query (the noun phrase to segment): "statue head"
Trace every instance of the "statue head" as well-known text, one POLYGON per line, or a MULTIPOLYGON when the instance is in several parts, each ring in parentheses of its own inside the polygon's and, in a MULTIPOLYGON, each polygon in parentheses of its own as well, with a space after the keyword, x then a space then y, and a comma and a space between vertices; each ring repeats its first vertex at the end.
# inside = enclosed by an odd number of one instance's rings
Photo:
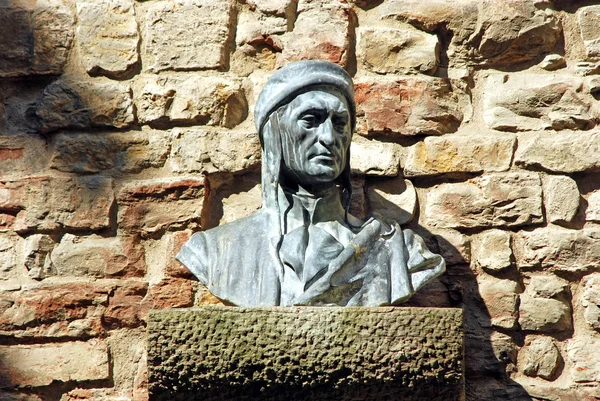
POLYGON ((271 182, 284 183, 289 186, 298 185, 307 188, 330 185, 337 181, 349 195, 350 190, 349 177, 350 144, 355 125, 355 104, 352 80, 345 70, 332 63, 320 61, 301 61, 287 65, 276 72, 265 85, 260 95, 255 108, 255 122, 263 148, 263 186, 265 182, 265 175, 271 175, 271 182))

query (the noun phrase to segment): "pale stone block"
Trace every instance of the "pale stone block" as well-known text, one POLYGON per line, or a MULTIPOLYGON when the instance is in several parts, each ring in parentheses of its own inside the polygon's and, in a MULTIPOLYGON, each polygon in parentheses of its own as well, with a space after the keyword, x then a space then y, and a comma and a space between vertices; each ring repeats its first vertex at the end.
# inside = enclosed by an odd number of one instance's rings
POLYGON ((148 379, 150 398, 157 401, 178 399, 259 399, 282 400, 334 399, 338 400, 357 399, 368 401, 389 398, 391 393, 397 398, 424 401, 442 397, 449 401, 462 400, 462 352, 463 342, 462 313, 460 309, 435 308, 245 308, 205 307, 196 309, 151 311, 148 324, 148 379))
POLYGON ((500 279, 484 274, 479 274, 477 278, 480 294, 490 315, 490 322, 492 326, 504 329, 512 329, 516 326, 518 314, 518 305, 520 288, 517 282, 510 280, 500 279))
MULTIPOLYGON (((22 272, 18 269, 20 262, 19 254, 21 251, 23 240, 17 235, 9 232, 7 233, 0 233, 0 282, 19 276, 22 272)), ((1 287, 0 292, 2 292, 1 287)))
POLYGON ((476 265, 488 271, 497 273, 504 271, 514 265, 514 258, 512 248, 512 238, 510 232, 499 230, 487 230, 475 236, 472 243, 473 253, 473 259, 476 265))
POLYGON ((146 268, 143 251, 134 238, 125 236, 106 238, 96 235, 80 237, 70 234, 66 234, 57 246, 53 247, 51 255, 54 275, 77 277, 94 277, 98 278, 142 276, 145 272, 146 268))
POLYGON ((423 215, 426 224, 433 227, 448 228, 499 227, 505 226, 509 227, 542 222, 543 220, 541 205, 542 201, 540 180, 538 174, 520 173, 509 173, 505 174, 492 174, 472 179, 463 183, 447 183, 436 186, 427 192, 423 215))
POLYGON ((171 170, 176 173, 189 173, 240 172, 259 166, 261 158, 261 149, 258 135, 250 132, 237 131, 210 132, 205 130, 177 128, 172 130, 172 144, 170 156, 170 162, 171 170))
POLYGON ((28 271, 29 276, 35 279, 42 279, 55 273, 53 263, 52 264, 51 252, 57 244, 57 240, 49 235, 43 234, 33 234, 25 239, 24 264, 28 271))
POLYGON ((440 45, 437 36, 414 29, 376 28, 368 27, 358 29, 358 55, 370 70, 379 73, 397 73, 402 74, 411 73, 418 73, 433 74, 438 69, 440 45))
POLYGON ((520 370, 526 375, 532 377, 540 377, 547 380, 552 380, 562 359, 560 352, 553 340, 549 337, 539 336, 534 337, 528 336, 524 347, 519 354, 519 360, 520 370))
POLYGON ((193 75, 185 76, 165 76, 143 75, 135 83, 135 102, 138 112, 138 118, 141 123, 158 125, 166 123, 179 124, 199 124, 215 126, 224 126, 230 128, 242 122, 247 116, 247 101, 238 81, 221 77, 202 77, 193 75))
POLYGON ((138 173, 144 169, 162 167, 166 161, 170 146, 170 133, 155 131, 141 132, 135 131, 123 133, 95 133, 91 134, 79 133, 60 133, 54 134, 50 167, 63 172, 88 173, 108 172, 113 173, 138 173))
POLYGON ((577 16, 580 29, 580 33, 585 47, 587 57, 590 59, 596 59, 600 58, 600 5, 591 5, 593 6, 582 7, 577 10, 577 16))
POLYGON ((546 227, 529 232, 523 231, 519 232, 514 238, 515 242, 514 249, 518 267, 522 269, 542 268, 549 271, 586 272, 600 267, 600 230, 593 228, 585 228, 581 230, 573 230, 557 227, 546 227))
POLYGON ((588 205, 586 211, 586 221, 600 222, 600 190, 596 190, 589 195, 587 201, 588 205))
POLYGON ((146 15, 145 56, 144 64, 149 71, 176 70, 226 69, 228 60, 228 42, 233 23, 234 12, 234 2, 229 0, 171 0, 157 2, 152 4, 146 15))
POLYGON ((138 26, 135 18, 134 1, 130 0, 112 0, 100 2, 95 1, 79 0, 77 4, 77 10, 78 24, 77 33, 82 62, 87 72, 94 75, 99 74, 117 78, 124 77, 126 72, 135 66, 139 60, 138 48, 139 40, 138 26))
POLYGON ((600 133, 596 132, 567 134, 540 134, 528 135, 519 137, 519 146, 515 154, 515 164, 527 168, 541 168, 548 171, 569 173, 600 170, 600 133))
POLYGON ((580 193, 576 182, 568 176, 545 176, 542 181, 543 187, 544 202, 546 210, 547 219, 552 223, 563 223, 573 221, 578 211, 580 200, 580 193))
POLYGON ((39 119, 41 132, 46 133, 61 129, 88 128, 92 126, 126 128, 134 122, 134 111, 130 85, 123 83, 101 79, 86 81, 69 81, 65 79, 61 79, 52 83, 45 90, 35 112, 39 119))
POLYGON ((583 79, 567 75, 551 74, 524 74, 492 74, 487 78, 484 88, 484 120, 489 128, 506 131, 524 131, 550 129, 556 130, 569 129, 588 129, 594 126, 599 116, 599 110, 591 95, 582 93, 583 79))
POLYGON ((370 184, 367 189, 367 197, 370 211, 378 214, 385 220, 402 224, 410 222, 414 217, 417 205, 417 195, 414 186, 410 181, 398 178, 389 180, 378 180, 370 184))
POLYGON ((234 193, 222 199, 223 214, 218 224, 221 225, 232 222, 241 218, 246 217, 261 208, 262 204, 262 196, 261 185, 257 184, 249 190, 245 192, 234 193))
POLYGON ((297 16, 293 31, 288 33, 282 38, 283 46, 281 57, 278 61, 278 65, 283 65, 294 61, 310 59, 315 59, 333 62, 342 66, 347 66, 350 50, 349 33, 354 24, 354 15, 349 4, 338 0, 298 0, 297 16))
POLYGON ((428 137, 410 148, 404 168, 404 173, 407 177, 466 172, 472 173, 505 171, 509 169, 515 145, 515 137, 511 135, 501 136, 486 136, 448 135, 441 137, 428 137))
POLYGON ((404 21, 433 34, 440 29, 447 29, 453 33, 448 48, 449 61, 451 66, 470 64, 475 65, 512 67, 517 63, 533 60, 541 54, 552 51, 560 35, 561 30, 558 14, 547 8, 527 0, 504 2, 479 2, 475 0, 457 0, 450 2, 442 0, 389 0, 377 7, 380 16, 384 19, 404 21))
POLYGON ((69 342, 57 344, 47 344, 4 346, 0 346, 0 358, 4 367, 2 376, 0 378, 0 388, 8 388, 18 386, 40 387, 50 385, 53 381, 68 382, 79 382, 109 379, 109 361, 107 345, 104 341, 96 340, 91 340, 87 342, 69 342))
POLYGON ((350 164, 352 168, 353 172, 369 175, 382 176, 397 176, 399 173, 402 148, 397 144, 384 142, 361 140, 357 137, 351 144, 350 152, 351 158, 350 164))
POLYGON ((584 317, 586 321, 593 329, 600 330, 600 274, 593 274, 583 278, 582 282, 583 286, 583 293, 581 296, 581 304, 584 308, 584 317))
POLYGON ((447 265, 463 264, 471 262, 472 254, 471 256, 472 248, 470 237, 456 230, 450 229, 436 229, 432 231, 438 246, 438 252, 444 259, 447 265))
POLYGON ((592 337, 579 337, 568 340, 567 349, 567 354, 570 361, 574 366, 570 371, 572 379, 577 383, 594 382, 600 382, 600 356, 598 352, 600 348, 600 339, 592 337))
POLYGON ((41 0, 37 1, 22 1, 4 2, 0 7, 0 61, 0 77, 9 77, 33 75, 61 74, 73 41, 74 33, 74 18, 69 6, 60 0, 41 0))
POLYGON ((31 136, 0 136, 0 177, 4 178, 9 177, 20 177, 36 173, 44 169, 48 161, 46 140, 39 136, 31 136))
POLYGON ((532 277, 524 293, 520 295, 519 318, 519 323, 522 330, 547 333, 555 332, 568 331, 572 329, 572 325, 571 308, 567 298, 569 291, 568 282, 553 275, 545 274, 543 275, 536 275, 532 277))

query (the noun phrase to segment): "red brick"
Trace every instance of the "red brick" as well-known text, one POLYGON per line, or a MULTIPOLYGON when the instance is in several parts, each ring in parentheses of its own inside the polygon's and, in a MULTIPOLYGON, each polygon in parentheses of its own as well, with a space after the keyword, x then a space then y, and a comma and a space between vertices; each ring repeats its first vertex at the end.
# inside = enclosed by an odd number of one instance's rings
POLYGON ((116 288, 109 298, 109 303, 107 309, 103 312, 102 321, 105 326, 112 329, 127 327, 136 327, 140 325, 142 321, 142 309, 141 305, 148 289, 148 284, 143 282, 127 281, 123 285, 116 288))
POLYGON ((439 135, 456 131, 462 120, 463 116, 457 105, 457 99, 453 93, 448 80, 437 78, 426 78, 408 77, 394 80, 360 81, 355 82, 355 98, 357 102, 357 113, 360 117, 364 117, 364 122, 357 127, 361 132, 376 133, 390 133, 409 136, 422 134, 439 135))
POLYGON ((167 238, 167 247, 166 260, 167 262, 165 270, 165 274, 171 277, 191 279, 194 277, 193 275, 182 263, 175 259, 175 257, 185 243, 188 241, 192 234, 191 230, 172 232, 167 238))
POLYGON ((163 280, 157 284, 150 287, 147 295, 142 304, 145 311, 152 309, 175 308, 192 307, 194 302, 194 294, 192 280, 172 278, 163 280))
POLYGON ((174 178, 170 179, 150 180, 130 184, 122 188, 118 196, 119 208, 118 222, 119 228, 127 232, 136 233, 147 235, 170 229, 191 228, 200 228, 200 218, 204 195, 204 181, 190 178, 174 178))
POLYGON ((61 229, 87 229, 96 230, 108 228, 110 224, 110 211, 114 202, 113 184, 111 179, 93 176, 73 178, 65 177, 38 176, 20 179, 0 181, 0 211, 3 209, 16 214, 16 219, 6 228, 11 228, 18 232, 45 231, 61 229))

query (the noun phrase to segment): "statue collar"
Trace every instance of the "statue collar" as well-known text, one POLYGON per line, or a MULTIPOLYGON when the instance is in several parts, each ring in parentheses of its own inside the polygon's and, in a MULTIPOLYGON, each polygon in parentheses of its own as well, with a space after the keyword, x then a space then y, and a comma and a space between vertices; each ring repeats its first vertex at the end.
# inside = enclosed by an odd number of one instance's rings
POLYGON ((297 192, 293 193, 281 188, 282 196, 279 197, 282 222, 283 232, 288 232, 300 226, 308 224, 317 225, 318 223, 337 222, 344 225, 344 210, 341 203, 339 191, 337 187, 333 187, 319 194, 312 194, 305 192, 297 192))

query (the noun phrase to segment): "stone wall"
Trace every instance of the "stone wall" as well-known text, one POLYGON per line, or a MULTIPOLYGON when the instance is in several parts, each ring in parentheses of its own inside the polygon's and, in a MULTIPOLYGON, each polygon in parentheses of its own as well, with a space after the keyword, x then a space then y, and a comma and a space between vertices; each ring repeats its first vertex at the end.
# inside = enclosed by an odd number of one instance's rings
POLYGON ((260 147, 251 121, 254 103, 263 84, 275 68, 297 59, 325 59, 342 65, 355 77, 359 124, 352 146, 354 213, 362 217, 374 211, 394 217, 421 234, 448 262, 448 273, 413 299, 409 305, 463 307, 465 312, 467 400, 597 400, 600 396, 600 132, 600 8, 591 1, 497 0, 239 0, 5 0, 0 7, 0 399, 13 401, 146 400, 145 327, 149 309, 216 303, 172 257, 191 234, 247 215, 260 206, 260 147))

